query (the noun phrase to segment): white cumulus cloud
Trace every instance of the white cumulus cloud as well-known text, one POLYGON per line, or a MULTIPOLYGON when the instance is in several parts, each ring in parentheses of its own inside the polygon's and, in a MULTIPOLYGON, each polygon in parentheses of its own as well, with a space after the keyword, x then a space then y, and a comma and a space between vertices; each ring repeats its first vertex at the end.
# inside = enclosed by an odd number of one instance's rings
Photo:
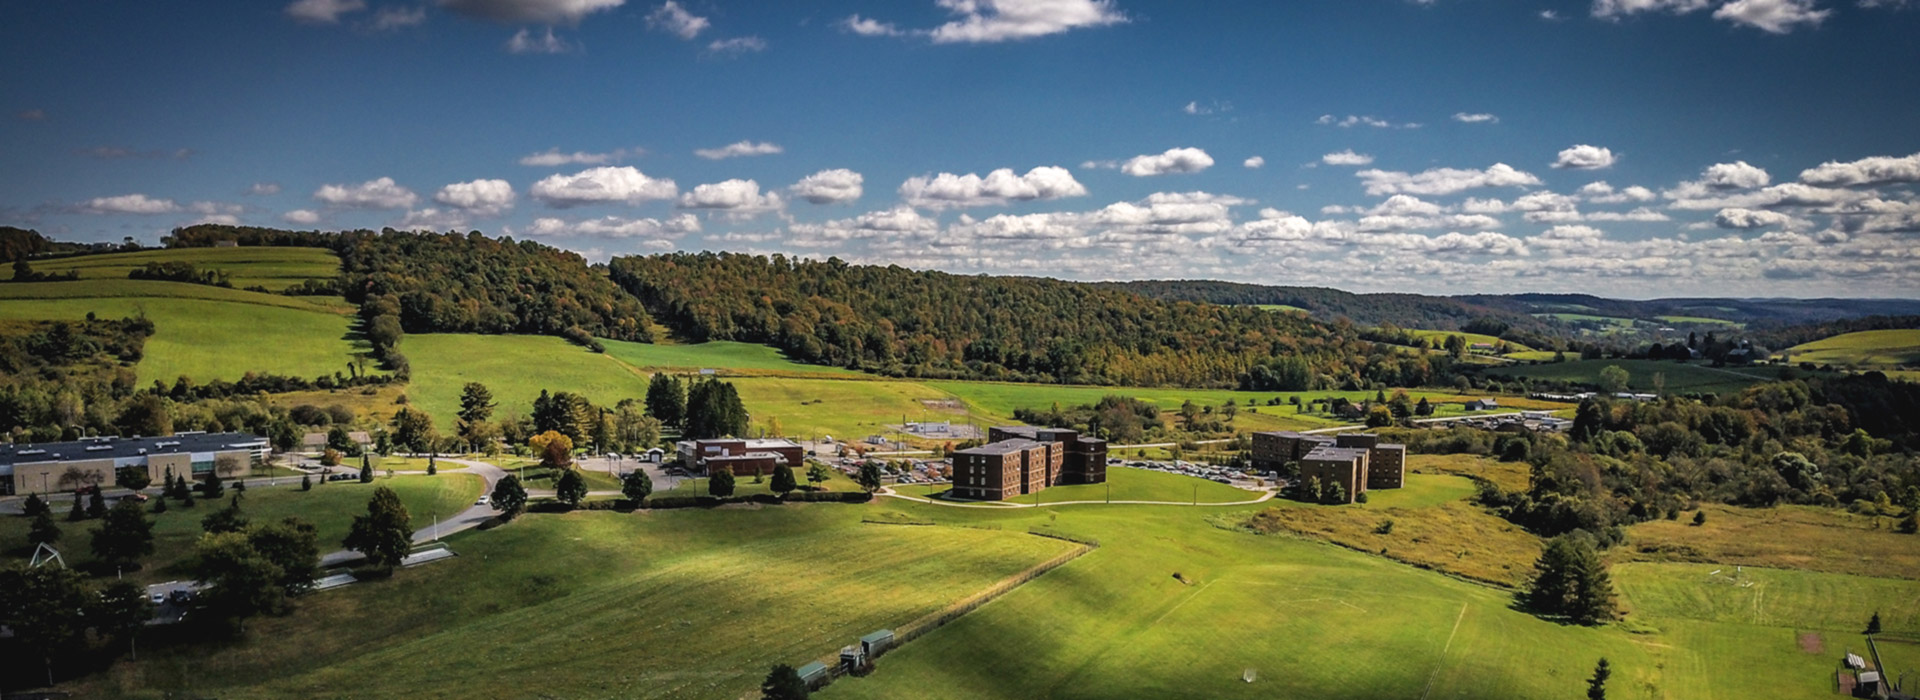
POLYGON ((299 209, 285 212, 281 215, 281 219, 288 223, 299 225, 311 225, 319 222, 321 218, 317 212, 311 210, 299 209))
POLYGON ((1814 0, 1732 0, 1714 12, 1713 17, 1737 24, 1754 27, 1773 34, 1788 34, 1799 25, 1816 26, 1831 14, 1830 10, 1815 9, 1814 0))
POLYGON ((1461 112, 1453 115, 1452 119, 1458 122, 1471 124, 1490 123, 1497 123, 1499 120, 1496 115, 1489 113, 1471 113, 1461 112))
POLYGON ((870 18, 864 18, 856 13, 836 23, 845 30, 854 34, 862 36, 901 36, 907 33, 895 25, 870 18))
POLYGON ((698 149, 694 152, 699 157, 711 160, 718 160, 728 158, 779 154, 784 151, 783 147, 769 142, 755 142, 745 140, 718 148, 698 149))
POLYGON ((562 208, 585 205, 618 203, 636 204, 651 200, 673 199, 678 195, 677 184, 671 179, 649 177, 631 166, 613 167, 590 168, 571 175, 556 174, 536 182, 531 189, 531 196, 553 207, 562 208))
POLYGON ((1018 176, 1011 168, 996 169, 983 178, 977 174, 957 175, 944 172, 932 177, 920 176, 909 178, 899 188, 900 195, 912 206, 936 209, 1005 204, 1012 201, 1027 201, 1087 195, 1085 187, 1075 179, 1067 169, 1055 166, 1040 166, 1018 176))
POLYGON ((287 15, 299 21, 322 24, 337 24, 343 15, 366 10, 367 5, 364 0, 298 0, 286 6, 284 10, 287 15))
POLYGON ((1862 186, 1920 182, 1920 152, 1906 157, 1875 156, 1849 162, 1830 161, 1800 173, 1800 180, 1809 184, 1825 186, 1862 186))
POLYGON ((693 15, 674 0, 669 0, 647 15, 647 24, 651 28, 673 34, 685 40, 691 40, 710 26, 710 21, 706 18, 693 15))
POLYGON ((1488 187, 1537 186, 1542 182, 1535 176, 1502 163, 1497 163, 1484 170, 1445 168, 1438 168, 1416 173, 1372 169, 1356 172, 1369 195, 1382 196, 1400 193, 1423 195, 1448 195, 1471 189, 1488 187))
POLYGON ((701 184, 680 197, 679 207, 687 209, 723 210, 736 219, 746 219, 763 213, 781 210, 784 206, 784 202, 777 192, 762 193, 759 184, 753 180, 731 179, 717 183, 701 184))
POLYGON ((1738 229, 1751 229, 1775 226, 1786 226, 1797 221, 1791 216, 1778 212, 1740 208, 1725 208, 1716 213, 1714 223, 1721 228, 1738 229))
POLYGON ((574 25, 589 14, 618 7, 624 4, 625 0, 437 0, 439 6, 454 12, 482 19, 508 24, 574 25))
POLYGON ((1248 158, 1243 162, 1243 167, 1250 169, 1257 169, 1261 168, 1265 165, 1265 161, 1264 157, 1256 155, 1248 158))
POLYGON ((1616 155, 1608 148, 1581 144, 1560 151, 1556 160, 1551 166, 1555 168, 1583 170, 1604 169, 1613 166, 1617 161, 1616 155))
POLYGON ((1344 166, 1363 166, 1373 164, 1374 158, 1370 155, 1356 153, 1350 149, 1338 152, 1325 154, 1320 160, 1327 165, 1344 166))
POLYGON ((357 184, 330 184, 322 186, 312 195, 315 200, 334 206, 370 209, 404 209, 412 207, 417 200, 417 195, 409 189, 399 185, 390 176, 376 179, 357 184))
POLYGON ((863 195, 863 175, 848 168, 823 170, 807 176, 789 188, 791 194, 814 204, 845 203, 857 200, 863 195))
POLYGON ((477 216, 496 216, 511 208, 516 196, 511 184, 504 180, 494 179, 480 179, 467 182, 450 184, 443 187, 435 194, 434 199, 438 203, 463 210, 477 216))
POLYGON ((957 15, 956 19, 930 30, 928 35, 934 43, 991 43, 1040 37, 1066 32, 1074 29, 1104 26, 1126 22, 1126 16, 1117 10, 1111 0, 936 0, 937 5, 957 15))
POLYGON ((148 215, 178 212, 182 208, 172 199, 150 197, 144 194, 135 193, 124 195, 94 198, 82 204, 80 209, 86 213, 101 214, 129 214, 148 215))
POLYGON ((1134 156, 1120 165, 1121 172, 1138 177, 1152 176, 1176 173, 1196 173, 1211 167, 1214 163, 1213 159, 1202 149, 1188 147, 1184 148, 1174 148, 1160 154, 1134 156))
POLYGON ((545 237, 570 237, 667 239, 702 230, 699 219, 691 214, 682 214, 663 220, 652 218, 628 218, 612 216, 575 221, 549 217, 536 218, 530 226, 517 232, 525 235, 545 237))

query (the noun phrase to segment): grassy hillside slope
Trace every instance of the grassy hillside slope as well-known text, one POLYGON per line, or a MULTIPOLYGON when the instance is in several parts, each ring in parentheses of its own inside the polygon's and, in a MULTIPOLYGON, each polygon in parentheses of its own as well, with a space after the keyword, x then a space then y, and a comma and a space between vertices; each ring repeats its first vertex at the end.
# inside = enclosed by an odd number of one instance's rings
POLYGON ((127 279, 129 271, 151 263, 182 262, 191 263, 200 269, 226 272, 234 288, 259 286, 276 292, 300 284, 303 280, 334 278, 340 273, 340 261, 332 251, 322 248, 227 247, 223 248, 165 249, 64 258, 35 263, 35 271, 50 273, 79 272, 83 280, 127 279))
POLYGON ((1793 347, 1786 351, 1794 362, 1886 368, 1907 365, 1920 365, 1920 329, 1880 330, 1852 332, 1793 347))

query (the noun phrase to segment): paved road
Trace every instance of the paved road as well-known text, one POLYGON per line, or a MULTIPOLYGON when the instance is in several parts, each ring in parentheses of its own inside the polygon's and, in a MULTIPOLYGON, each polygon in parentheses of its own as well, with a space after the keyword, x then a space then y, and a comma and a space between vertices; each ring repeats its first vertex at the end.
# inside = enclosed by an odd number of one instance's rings
MULTIPOLYGON (((499 512, 491 505, 475 505, 456 515, 418 529, 413 533, 412 542, 419 544, 477 527, 494 517, 499 512)), ((494 485, 508 473, 497 466, 483 462, 442 457, 436 460, 441 463, 462 465, 461 469, 440 469, 439 473, 467 473, 479 475, 484 481, 482 494, 491 494, 494 485)), ((321 560, 322 569, 344 565, 362 559, 364 555, 348 550, 341 550, 325 554, 321 560)), ((414 514, 415 522, 419 522, 418 514, 414 514)))

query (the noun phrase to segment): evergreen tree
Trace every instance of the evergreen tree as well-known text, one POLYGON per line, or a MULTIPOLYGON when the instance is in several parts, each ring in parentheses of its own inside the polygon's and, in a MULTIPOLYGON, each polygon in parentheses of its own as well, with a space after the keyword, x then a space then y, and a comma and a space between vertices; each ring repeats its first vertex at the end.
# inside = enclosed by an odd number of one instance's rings
POLYGON ((650 478, 644 470, 637 469, 623 476, 621 488, 623 495, 637 506, 643 502, 652 493, 653 485, 650 478))
POLYGON ((1605 700, 1606 696, 1605 686, 1611 674, 1610 664, 1606 658, 1602 657, 1598 661, 1592 677, 1588 682, 1589 687, 1587 693, 1588 700, 1605 700))
POLYGON ((557 500, 571 508, 577 508, 588 494, 588 488, 586 482, 577 469, 563 469, 555 485, 557 500))
POLYGON ((239 495, 235 494, 230 501, 229 505, 209 514, 202 519, 201 524, 204 532, 208 533, 241 532, 245 530, 248 524, 248 520, 243 514, 239 505, 239 495))
POLYGON ((106 516, 107 508, 101 489, 96 486, 92 488, 88 498, 87 516, 91 519, 96 519, 106 516))
POLYGON ((477 423, 490 419, 497 405, 491 392, 485 385, 477 382, 469 382, 464 385, 460 402, 461 408, 457 415, 460 421, 470 424, 477 423))
POLYGON ((797 485, 795 477, 791 468, 784 463, 775 467, 770 486, 772 491, 784 495, 796 489, 797 485))
POLYGON ((686 392, 678 378, 670 374, 662 372, 654 374, 649 383, 645 399, 646 413, 666 425, 680 425, 685 418, 686 408, 686 392))
POLYGON ((723 468, 712 472, 709 478, 708 489, 710 495, 721 498, 730 497, 735 491, 735 476, 728 470, 723 468))
POLYGON ((793 667, 785 664, 780 664, 773 667, 761 686, 762 700, 806 700, 809 694, 806 684, 793 667))
POLYGON ((138 503, 131 500, 123 500, 107 513, 101 526, 92 531, 91 549, 95 557, 121 566, 131 566, 141 558, 154 552, 152 522, 145 517, 145 513, 138 503))
POLYGON ((510 521, 524 511, 528 495, 517 476, 507 474, 496 484, 490 495, 490 501, 493 507, 501 511, 500 518, 504 521, 510 521))
POLYGON ((73 500, 72 506, 66 519, 70 522, 79 522, 86 519, 86 513, 83 503, 84 499, 80 494, 76 494, 73 500))
POLYGON ((153 505, 150 511, 155 514, 162 514, 168 511, 167 499, 164 496, 153 499, 153 505))
POLYGON ((310 475, 303 474, 301 482, 301 489, 303 492, 312 490, 313 484, 310 475))
POLYGON ((1692 520, 1692 524, 1695 526, 1701 526, 1705 524, 1707 520, 1706 512, 1702 511, 1696 511, 1696 513, 1692 520))
POLYGON ((410 517, 405 506, 391 489, 383 486, 377 488, 368 503, 368 514, 356 517, 343 544, 347 548, 364 554, 369 565, 391 571, 410 551, 412 532, 410 517))
POLYGON ((1611 620, 1616 616, 1615 597, 1610 578, 1589 536, 1576 532, 1551 539, 1536 564, 1535 575, 1521 595, 1524 604, 1538 614, 1566 616, 1577 623, 1591 625, 1611 620))
POLYGON ((1870 618, 1867 624, 1864 634, 1869 635, 1881 634, 1882 625, 1879 613, 1875 611, 1870 618))
POLYGON ((220 476, 216 471, 209 471, 202 487, 202 493, 205 498, 210 499, 216 499, 224 495, 224 487, 220 476))
MULTIPOLYGON (((196 507, 196 502, 194 497, 192 491, 189 489, 184 492, 181 502, 182 507, 190 509, 196 507)), ((181 483, 184 483, 184 478, 181 483)))
POLYGON ((50 513, 51 509, 49 505, 36 494, 30 494, 23 504, 23 515, 30 517, 50 513))
POLYGON ((362 454, 362 464, 359 473, 359 483, 372 483, 374 479, 374 474, 371 465, 369 456, 362 454))
POLYGON ((37 513, 33 515, 28 534, 28 542, 36 547, 41 544, 52 544, 58 541, 62 533, 48 512, 44 508, 37 513))

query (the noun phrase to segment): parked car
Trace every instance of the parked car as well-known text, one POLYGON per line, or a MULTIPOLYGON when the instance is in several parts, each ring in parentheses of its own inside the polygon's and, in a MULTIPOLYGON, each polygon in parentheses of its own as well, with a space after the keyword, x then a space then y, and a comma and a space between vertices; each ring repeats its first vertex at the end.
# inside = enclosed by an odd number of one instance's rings
POLYGON ((476 500, 474 506, 486 506, 490 504, 490 499, 489 495, 483 494, 476 500))

